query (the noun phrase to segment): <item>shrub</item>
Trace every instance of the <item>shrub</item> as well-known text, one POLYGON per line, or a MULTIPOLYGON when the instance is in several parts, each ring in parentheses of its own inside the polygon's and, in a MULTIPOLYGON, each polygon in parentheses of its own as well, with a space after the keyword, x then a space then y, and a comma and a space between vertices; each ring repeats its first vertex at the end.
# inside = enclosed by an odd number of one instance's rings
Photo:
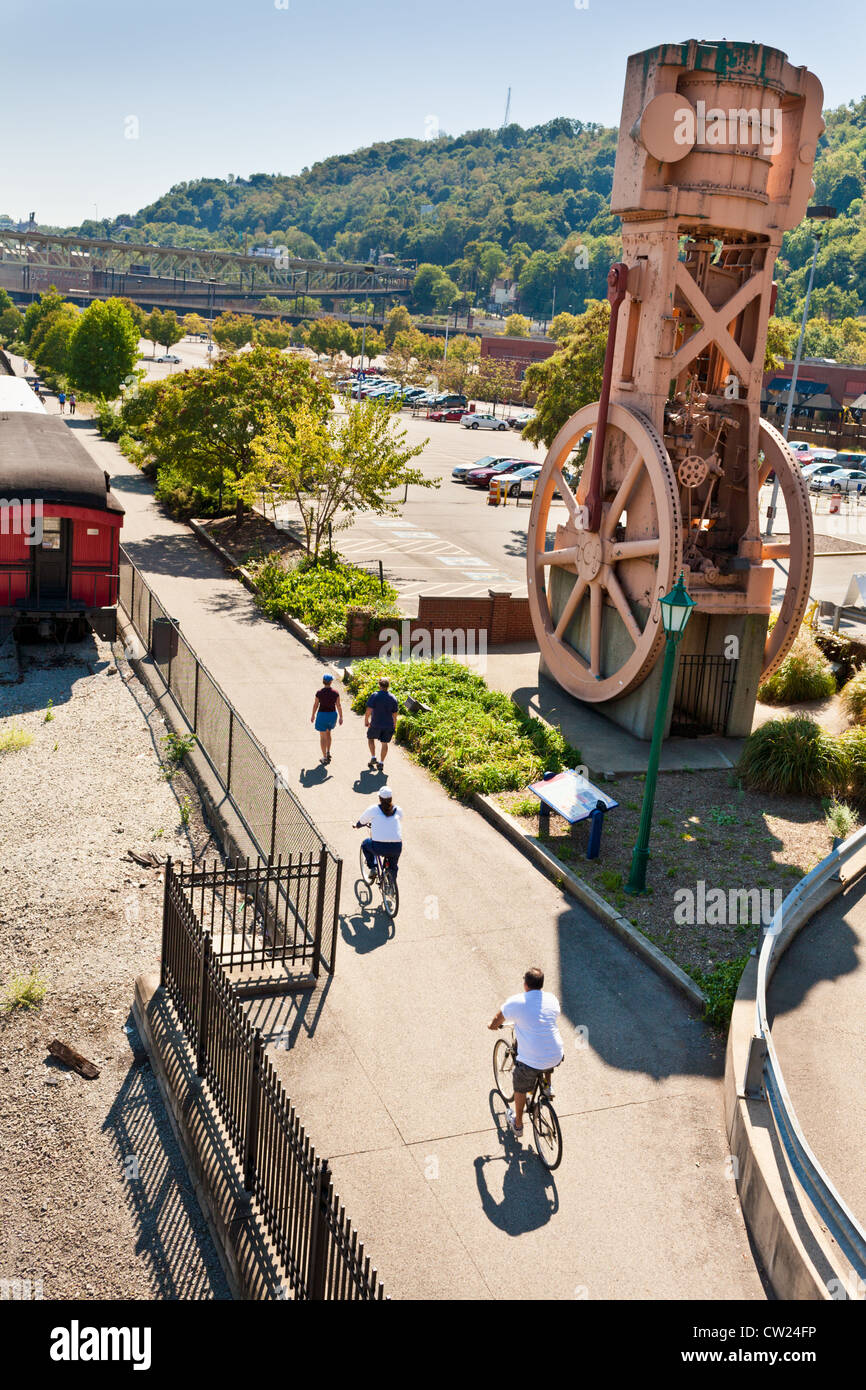
POLYGON ((100 433, 104 439, 113 442, 119 440, 124 430, 124 424, 119 410, 110 402, 101 396, 97 401, 95 407, 95 416, 100 433))
POLYGON ((466 798, 475 792, 487 793, 521 789, 547 771, 558 771, 581 762, 580 752, 569 745, 559 731, 524 713, 506 694, 489 690, 483 679, 461 664, 446 659, 398 664, 374 659, 358 662, 347 685, 353 695, 352 708, 361 713, 381 674, 390 676, 392 692, 399 701, 410 694, 430 711, 398 719, 397 739, 455 795, 466 798))
POLYGON ((835 693, 836 681, 829 662, 819 648, 810 630, 801 626, 792 646, 776 671, 758 688, 758 699, 768 704, 788 704, 801 701, 825 698, 835 693))
POLYGON ((860 725, 866 724, 866 666, 853 676, 844 687, 841 693, 843 703, 847 714, 854 723, 860 725))
POLYGON ((730 1021, 734 1001, 741 977, 749 958, 747 955, 725 962, 720 962, 708 973, 694 971, 695 981, 708 997, 704 1012, 704 1020, 711 1025, 725 1029, 730 1021))
POLYGON ((827 809, 825 819, 826 825, 833 837, 842 840, 846 839, 856 828, 859 822, 859 814, 846 803, 833 800, 827 809))
POLYGON ((336 555, 332 561, 320 560, 317 566, 307 557, 287 571, 273 555, 258 565, 253 570, 259 604, 271 617, 286 613, 297 618, 316 633, 323 642, 342 642, 347 638, 347 612, 352 608, 368 609, 371 624, 399 619, 398 593, 391 585, 385 584, 383 593, 377 577, 362 569, 342 561, 336 555))
POLYGON ((156 499, 165 506, 172 516, 184 520, 197 516, 214 513, 218 505, 218 495, 216 491, 204 486, 194 484, 184 477, 180 469, 161 467, 158 472, 154 492, 156 499))
POLYGON ((839 738, 839 742, 845 752, 849 769, 849 789, 852 799, 862 805, 866 803, 866 728, 857 726, 844 732, 839 738))
POLYGON ((804 716, 792 716, 786 719, 772 720, 752 733, 746 741, 737 769, 744 782, 755 789, 774 794, 790 794, 816 796, 832 795, 847 788, 850 776, 850 756, 842 741, 826 733, 815 720, 804 716))

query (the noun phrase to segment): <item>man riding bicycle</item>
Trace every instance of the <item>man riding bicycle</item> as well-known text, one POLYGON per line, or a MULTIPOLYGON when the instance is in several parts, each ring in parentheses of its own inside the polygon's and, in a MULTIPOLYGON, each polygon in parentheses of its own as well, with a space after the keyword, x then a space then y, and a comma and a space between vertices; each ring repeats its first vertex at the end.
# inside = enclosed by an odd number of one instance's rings
POLYGON ((524 977, 523 994, 512 995, 502 1006, 488 1026, 490 1030, 498 1030, 506 1023, 513 1026, 517 1044, 517 1057, 514 1069, 514 1107, 507 1110, 508 1125, 518 1138, 522 1136, 524 1110, 527 1094, 532 1092, 540 1076, 558 1066, 564 1058, 563 1044, 556 1021, 561 1011, 559 1002, 555 995, 543 990, 544 972, 538 967, 528 969, 524 977))
POLYGON ((380 789, 378 804, 371 805, 359 818, 355 828, 365 825, 370 827, 371 835, 363 841, 361 847, 371 876, 370 881, 374 882, 376 878, 376 858, 385 859, 396 880, 399 856, 402 850, 402 809, 394 804, 391 789, 387 786, 380 789))

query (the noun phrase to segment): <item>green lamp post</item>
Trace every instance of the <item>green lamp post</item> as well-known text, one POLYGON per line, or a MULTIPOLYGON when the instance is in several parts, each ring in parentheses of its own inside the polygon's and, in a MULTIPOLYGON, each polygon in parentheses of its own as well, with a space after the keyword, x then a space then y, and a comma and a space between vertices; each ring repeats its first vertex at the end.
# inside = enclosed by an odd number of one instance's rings
POLYGON ((682 571, 674 587, 660 602, 666 642, 662 677, 650 751, 638 838, 634 848, 631 869, 625 892, 632 895, 643 894, 646 890, 646 873, 649 856, 649 843, 659 762, 669 696, 675 664, 677 648, 695 604, 684 586, 682 571))

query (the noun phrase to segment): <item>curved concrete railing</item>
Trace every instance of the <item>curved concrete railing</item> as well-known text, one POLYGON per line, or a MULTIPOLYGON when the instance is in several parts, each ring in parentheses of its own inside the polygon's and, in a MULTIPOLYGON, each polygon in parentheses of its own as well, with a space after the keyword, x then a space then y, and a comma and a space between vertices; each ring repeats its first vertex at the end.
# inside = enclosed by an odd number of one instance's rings
POLYGON ((744 1214, 779 1298, 858 1297, 866 1280, 866 1232, 833 1186, 807 1142, 787 1090, 768 1021, 766 993, 777 963, 797 932, 866 866, 866 827, 845 841, 799 882, 780 907, 766 930, 758 960, 744 972, 729 1035, 726 1075, 726 1106, 730 1141, 744 1214), (817 1226, 806 1221, 779 1148, 817 1216, 817 1226), (849 1271, 840 1268, 839 1250, 859 1282, 852 1296, 849 1271), (766 1108, 773 1118, 773 1137, 768 1132, 766 1108), (823 1241, 823 1227, 833 1240, 823 1241))

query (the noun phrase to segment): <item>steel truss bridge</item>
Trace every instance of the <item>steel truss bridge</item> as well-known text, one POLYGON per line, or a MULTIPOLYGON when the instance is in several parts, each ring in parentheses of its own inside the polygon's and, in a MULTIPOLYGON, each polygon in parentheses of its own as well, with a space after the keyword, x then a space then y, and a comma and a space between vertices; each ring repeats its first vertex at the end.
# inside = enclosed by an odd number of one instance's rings
POLYGON ((225 310, 268 313, 255 302, 269 294, 288 301, 298 297, 360 297, 385 301, 407 295, 412 289, 415 268, 370 265, 239 254, 227 251, 142 244, 0 228, 0 286, 29 299, 53 285, 66 296, 88 299, 122 294, 148 307, 175 307, 208 315, 225 310))

